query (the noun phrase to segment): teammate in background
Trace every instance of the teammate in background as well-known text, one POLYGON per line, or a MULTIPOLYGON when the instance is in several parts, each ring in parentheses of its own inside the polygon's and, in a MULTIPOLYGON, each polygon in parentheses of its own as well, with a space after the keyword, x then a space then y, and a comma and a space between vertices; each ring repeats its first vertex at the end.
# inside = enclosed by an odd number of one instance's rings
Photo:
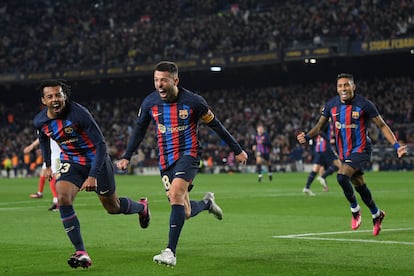
POLYGON ((266 165, 268 169, 268 173, 269 181, 272 181, 272 169, 270 161, 271 142, 269 137, 262 124, 257 125, 257 132, 255 136, 255 140, 252 149, 255 153, 256 159, 256 170, 258 174, 258 182, 262 182, 263 172, 263 165, 266 165))
POLYGON ((378 208, 373 199, 372 195, 365 182, 363 169, 366 163, 370 161, 372 149, 372 143, 368 135, 368 130, 371 122, 375 123, 389 143, 391 143, 396 151, 398 158, 400 158, 407 154, 407 146, 399 144, 393 132, 385 122, 375 106, 372 102, 360 95, 355 93, 356 87, 352 74, 342 73, 337 76, 337 91, 338 95, 329 100, 324 107, 317 123, 308 133, 302 132, 298 134, 297 139, 299 143, 303 144, 310 139, 318 135, 326 126, 330 119, 334 127, 334 135, 336 142, 336 146, 339 157, 342 162, 337 175, 337 180, 350 204, 352 214, 351 223, 352 230, 358 229, 361 223, 361 210, 355 195, 352 184, 360 195, 362 200, 370 210, 373 220, 373 235, 377 236, 380 232, 383 220, 386 215, 384 211, 378 208))
POLYGON ((68 264, 73 268, 82 267, 86 268, 92 265, 91 259, 86 251, 80 230, 80 223, 73 207, 74 200, 79 191, 96 192, 103 206, 109 214, 139 214, 139 221, 142 228, 147 228, 151 219, 147 199, 143 197, 137 202, 125 197, 118 197, 117 195, 112 163, 107 152, 107 147, 102 132, 90 113, 86 108, 79 104, 69 100, 70 88, 63 80, 45 80, 41 84, 39 89, 42 103, 47 107, 38 113, 34 119, 34 124, 38 132, 40 145, 46 166, 45 177, 50 180, 52 176, 50 139, 56 140, 61 149, 61 165, 56 176, 57 180, 56 185, 60 215, 65 230, 76 251, 68 260, 68 264))
POLYGON ((320 174, 317 178, 323 187, 323 191, 326 192, 328 191, 328 186, 326 181, 326 177, 337 171, 341 163, 336 154, 331 147, 331 123, 327 127, 325 132, 321 132, 314 140, 314 151, 313 166, 302 193, 312 196, 316 195, 311 191, 310 187, 313 181, 317 174, 320 174))
POLYGON ((247 154, 233 137, 224 127, 211 110, 204 98, 190 91, 178 86, 179 81, 177 64, 167 61, 162 61, 156 65, 154 72, 154 82, 155 90, 144 99, 139 111, 136 126, 128 143, 127 149, 122 159, 117 162, 118 169, 126 169, 132 155, 137 149, 144 137, 151 120, 156 124, 159 155, 159 165, 161 177, 171 206, 169 236, 169 241, 166 249, 159 254, 153 257, 153 261, 170 266, 176 266, 176 248, 185 220, 195 216, 206 209, 218 219, 221 220, 223 215, 221 208, 216 204, 214 194, 210 192, 206 193, 202 201, 190 201, 189 192, 193 186, 193 181, 199 169, 201 149, 198 140, 197 134, 198 122, 201 120, 214 130, 230 147, 236 154, 235 159, 244 165, 247 160, 247 154))
MULTIPOLYGON (((56 180, 55 174, 59 168, 60 164, 60 154, 61 150, 57 143, 52 139, 50 139, 51 155, 51 161, 52 177, 49 183, 50 188, 53 198, 51 207, 47 210, 52 211, 58 211, 58 197, 55 186, 56 180)), ((46 165, 43 161, 43 165, 40 173, 38 185, 38 190, 35 194, 30 194, 30 197, 33 198, 38 199, 43 197, 43 192, 46 179, 45 173, 46 165)), ((26 154, 30 152, 34 149, 39 145, 39 139, 35 139, 31 144, 24 148, 23 152, 26 154)))

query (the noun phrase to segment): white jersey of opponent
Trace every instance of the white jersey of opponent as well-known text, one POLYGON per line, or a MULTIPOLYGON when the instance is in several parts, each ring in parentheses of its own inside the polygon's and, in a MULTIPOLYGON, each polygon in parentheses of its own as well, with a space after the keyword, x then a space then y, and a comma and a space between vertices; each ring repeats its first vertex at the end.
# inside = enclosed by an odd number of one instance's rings
MULTIPOLYGON (((52 173, 56 173, 60 166, 60 159, 61 149, 57 143, 52 139, 50 139, 51 155, 51 165, 52 173)), ((46 168, 46 164, 44 162, 42 168, 46 168)))

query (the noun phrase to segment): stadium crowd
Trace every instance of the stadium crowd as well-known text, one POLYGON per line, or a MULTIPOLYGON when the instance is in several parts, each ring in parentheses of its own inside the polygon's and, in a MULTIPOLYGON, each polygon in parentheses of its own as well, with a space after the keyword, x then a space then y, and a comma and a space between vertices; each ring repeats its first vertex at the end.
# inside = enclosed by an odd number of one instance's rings
MULTIPOLYGON (((252 88, 242 87, 231 89, 204 91, 200 90, 200 94, 204 96, 225 126, 245 148, 250 155, 250 164, 255 164, 251 151, 257 122, 263 123, 272 140, 273 150, 271 154, 272 162, 282 170, 288 164, 294 163, 294 152, 298 150, 296 135, 299 130, 308 129, 317 120, 321 106, 325 100, 336 94, 334 83, 317 82, 261 88, 252 88)), ((362 93, 374 102, 391 128, 395 131, 399 140, 405 143, 414 144, 413 101, 414 80, 409 77, 391 77, 375 79, 357 80, 358 88, 357 93, 362 93)), ((22 156, 24 147, 32 142, 36 135, 31 121, 41 107, 35 109, 32 103, 17 102, 13 105, 0 104, 0 114, 4 114, 0 122, 0 131, 8 135, 0 135, 0 155, 3 160, 18 155, 20 161, 18 165, 20 169, 27 168, 26 174, 31 175, 35 166, 40 166, 37 152, 33 152, 30 158, 22 156)), ((120 158, 124 152, 128 137, 131 132, 142 97, 132 98, 125 97, 111 100, 96 99, 82 103, 90 109, 100 125, 106 137, 110 155, 114 161, 120 158)), ((228 147, 206 126, 201 125, 200 132, 201 142, 204 149, 204 160, 212 158, 215 165, 223 165, 223 159, 231 160, 228 147)), ((413 170, 413 159, 396 160, 394 155, 383 155, 376 159, 378 170, 413 170)), ((142 145, 141 160, 145 166, 157 166, 157 147, 152 135, 146 135, 142 145)), ((375 126, 370 129, 370 136, 376 146, 390 147, 375 126)), ((304 163, 312 163, 312 152, 310 146, 304 146, 302 156, 304 163)), ((81 91, 73 91, 72 98, 76 99, 76 94, 81 91)), ((138 158, 134 164, 138 167, 138 158)), ((154 130, 152 125, 149 132, 154 130)))
POLYGON ((18 0, 12 1, 0 0, 0 63, 1 73, 27 73, 86 68, 154 63, 162 59, 179 60, 220 56, 224 54, 234 54, 270 51, 280 51, 304 42, 320 45, 333 40, 348 43, 359 41, 377 40, 411 36, 414 32, 414 0, 389 1, 385 0, 362 1, 318 0, 296 0, 292 1, 270 0, 207 0, 201 1, 179 0, 164 1, 160 0, 84 0, 56 1, 44 0, 32 1, 18 0))
MULTIPOLYGON (((272 0, 208 0, 202 1, 180 0, 163 1, 125 0, 46 0, 30 1, 20 0, 12 1, 0 0, 0 74, 10 73, 49 72, 60 70, 153 63, 163 59, 180 60, 220 56, 224 54, 235 54, 276 51, 309 43, 314 46, 339 40, 347 43, 412 36, 414 32, 414 0, 389 1, 381 0, 342 1, 338 0, 296 0, 292 1, 272 0)), ((295 159, 302 158, 305 163, 311 162, 312 155, 309 147, 303 148, 297 147, 296 131, 309 128, 316 119, 320 105, 336 91, 331 83, 300 84, 262 88, 238 87, 231 89, 204 91, 200 88, 188 87, 199 91, 206 98, 230 132, 250 151, 256 124, 261 121, 269 133, 274 147, 271 157, 281 170, 295 159)), ((413 80, 407 76, 371 80, 358 80, 358 90, 375 102, 386 120, 395 131, 401 141, 414 144, 412 102, 413 80)), ((0 104, 0 131, 8 135, 0 135, 0 157, 4 168, 25 168, 25 174, 33 175, 33 169, 40 165, 39 152, 33 151, 31 155, 22 156, 22 149, 36 137, 31 122, 37 110, 30 103, 18 102, 12 105, 0 104)), ((115 160, 122 155, 142 98, 117 98, 115 102, 100 99, 82 103, 92 111, 106 136, 111 156, 115 160)), ((214 164, 222 164, 225 158, 231 165, 232 157, 223 143, 205 127, 200 130, 206 160, 214 160, 214 164)), ((156 145, 150 134, 146 136, 137 164, 156 165, 156 145)), ((396 162, 390 158, 384 158, 379 165, 380 169, 411 169, 410 160, 396 162)), ((384 140, 379 131, 373 127, 371 135, 376 144, 382 144, 384 140)))

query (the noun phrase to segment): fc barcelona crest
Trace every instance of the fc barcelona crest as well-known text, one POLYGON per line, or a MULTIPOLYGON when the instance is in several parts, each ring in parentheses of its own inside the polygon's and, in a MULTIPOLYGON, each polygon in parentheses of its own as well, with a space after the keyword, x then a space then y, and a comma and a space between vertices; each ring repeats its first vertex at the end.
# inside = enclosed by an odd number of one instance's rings
POLYGON ((352 111, 352 118, 354 119, 358 119, 360 116, 359 112, 357 111, 352 111))
POLYGON ((69 134, 73 133, 73 128, 71 127, 66 127, 64 130, 65 133, 69 134))
POLYGON ((179 118, 182 119, 187 119, 189 114, 188 112, 189 111, 185 109, 183 110, 179 110, 179 118))

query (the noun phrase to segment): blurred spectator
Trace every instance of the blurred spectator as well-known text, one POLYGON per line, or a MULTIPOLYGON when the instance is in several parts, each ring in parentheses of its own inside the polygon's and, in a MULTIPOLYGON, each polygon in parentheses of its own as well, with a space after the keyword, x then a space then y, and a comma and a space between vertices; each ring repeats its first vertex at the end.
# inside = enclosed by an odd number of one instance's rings
MULTIPOLYGON (((249 150, 257 122, 263 122, 272 141, 273 149, 270 156, 276 170, 285 171, 294 161, 290 159, 290 153, 297 144, 296 139, 296 132, 300 129, 309 129, 310 125, 317 120, 321 104, 319 99, 326 99, 335 96, 335 87, 324 82, 311 82, 258 88, 246 87, 238 87, 214 90, 199 91, 210 104, 213 110, 220 110, 224 126, 232 133, 237 133, 237 138, 245 148, 249 150)), ((359 86, 357 91, 377 103, 377 106, 384 118, 396 132, 401 143, 414 144, 414 127, 412 123, 413 111, 412 105, 413 101, 414 81, 408 77, 391 77, 374 79, 358 79, 359 86)), ((91 111, 100 125, 105 136, 113 160, 119 159, 125 149, 126 143, 134 123, 129 114, 136 114, 143 97, 138 94, 133 98, 118 98, 108 101, 98 97, 84 103, 91 111)), ((12 105, 8 105, 7 109, 14 110, 16 127, 14 131, 9 131, 6 121, 0 124, 0 131, 8 134, 0 136, 0 156, 5 156, 14 152, 20 152, 24 146, 32 141, 34 132, 32 124, 33 115, 38 111, 32 109, 33 103, 18 102, 12 105)), ((200 134, 200 141, 206 155, 216 165, 221 165, 223 157, 227 159, 227 146, 223 146, 219 138, 201 123, 199 130, 200 134)), ((142 152, 137 163, 143 160, 144 166, 156 166, 157 162, 156 143, 153 135, 146 135, 140 148, 142 152)), ((374 127, 370 132, 370 136, 377 148, 384 144, 384 139, 374 127)), ((303 156, 305 164, 311 162, 311 148, 305 144, 303 156)), ((27 175, 32 175, 29 166, 31 160, 30 156, 26 156, 20 161, 26 165, 27 175)), ((381 162, 381 170, 390 169, 391 164, 381 162)), ((398 169, 410 167, 405 164, 396 163, 398 169)), ((6 110, 5 106, 0 102, 0 110, 6 110)), ((250 158, 248 163, 254 165, 254 158, 250 158)), ((148 132, 156 131, 151 124, 148 132)), ((384 154, 384 150, 377 154, 384 154)))
POLYGON ((2 167, 5 169, 7 174, 7 178, 10 178, 10 172, 12 169, 12 161, 9 155, 7 155, 2 161, 2 167))
POLYGON ((1 73, 51 72, 57 70, 73 70, 89 67, 104 67, 153 63, 162 59, 181 60, 212 57, 230 54, 250 53, 279 50, 289 47, 329 46, 330 41, 360 42, 410 36, 414 34, 413 1, 362 1, 298 0, 294 1, 266 0, 204 1, 120 0, 80 0, 62 1, 39 0, 35 1, 16 0, 14 1, 0 1, 0 63, 1 73))

